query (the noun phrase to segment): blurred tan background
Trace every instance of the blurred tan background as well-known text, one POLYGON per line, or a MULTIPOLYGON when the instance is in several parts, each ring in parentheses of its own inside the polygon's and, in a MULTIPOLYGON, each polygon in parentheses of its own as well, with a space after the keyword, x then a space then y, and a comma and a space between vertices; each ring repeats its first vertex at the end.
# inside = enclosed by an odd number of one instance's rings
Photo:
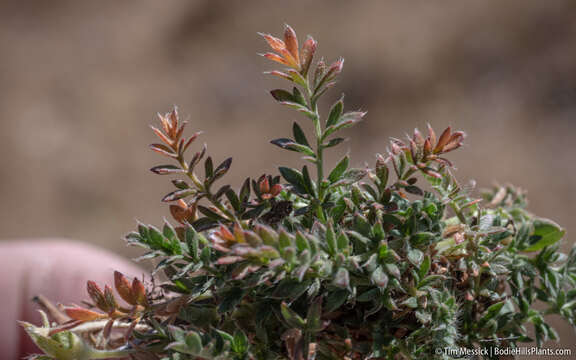
MULTIPOLYGON (((347 59, 340 85, 330 94, 333 100, 345 91, 348 108, 369 110, 366 121, 347 133, 352 137, 332 159, 349 150, 357 166, 373 162, 375 152, 384 152, 389 136, 400 136, 429 122, 438 130, 449 124, 468 132, 467 147, 454 155, 461 179, 475 178, 480 186, 510 182, 528 189, 532 211, 554 219, 571 230, 576 204, 576 2, 551 0, 417 1, 175 1, 88 1, 58 0, 28 2, 0 1, 0 198, 0 238, 60 236, 97 244, 131 256, 139 253, 125 247, 120 237, 134 228, 136 219, 159 224, 168 211, 158 200, 172 188, 167 178, 153 175, 147 169, 164 161, 146 147, 154 139, 147 125, 156 121, 154 113, 167 111, 176 103, 191 130, 206 131, 196 146, 207 141, 211 155, 219 161, 231 154, 235 160, 228 179, 237 186, 245 177, 274 172, 277 164, 297 164, 298 158, 269 144, 267 140, 287 135, 297 114, 275 104, 266 90, 285 85, 260 73, 275 66, 255 54, 267 49, 257 31, 281 34, 283 22, 291 24, 303 39, 309 32, 319 41, 319 53, 331 61, 341 55, 347 59)), ((575 343, 574 332, 564 325, 560 330, 565 344, 575 343)))

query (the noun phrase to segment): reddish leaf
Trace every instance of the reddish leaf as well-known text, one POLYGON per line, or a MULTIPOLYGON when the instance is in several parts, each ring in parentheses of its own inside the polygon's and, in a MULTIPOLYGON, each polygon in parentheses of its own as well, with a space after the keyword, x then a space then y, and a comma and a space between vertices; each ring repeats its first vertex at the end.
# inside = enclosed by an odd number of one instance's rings
POLYGON ((284 40, 286 48, 292 56, 295 59, 299 59, 299 47, 297 37, 295 31, 288 25, 286 25, 285 28, 284 36, 284 40))
POLYGON ((148 307, 148 302, 146 292, 146 290, 142 282, 136 278, 134 278, 132 283, 131 292, 133 297, 134 297, 136 304, 140 305, 144 307, 148 307))
POLYGON ((90 310, 82 308, 76 307, 70 307, 68 308, 64 308, 64 312, 65 312, 67 316, 74 320, 78 320, 83 322, 96 320, 106 318, 107 316, 103 314, 90 310))
POLYGON ((132 294, 130 282, 127 279, 121 272, 115 271, 114 274, 115 283, 115 287, 117 291, 121 298, 129 304, 134 305, 136 304, 134 296, 132 294))

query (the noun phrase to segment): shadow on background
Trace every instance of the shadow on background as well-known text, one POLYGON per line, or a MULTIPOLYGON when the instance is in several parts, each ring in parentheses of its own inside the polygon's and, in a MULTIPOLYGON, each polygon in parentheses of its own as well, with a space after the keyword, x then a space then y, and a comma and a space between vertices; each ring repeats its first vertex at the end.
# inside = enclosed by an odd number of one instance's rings
MULTIPOLYGON (((291 24, 302 38, 309 32, 320 42, 319 52, 331 61, 341 55, 347 59, 342 80, 331 99, 347 93, 347 106, 370 111, 365 122, 348 132, 351 139, 341 150, 350 152, 356 166, 374 162, 374 153, 384 152, 389 136, 400 136, 429 122, 437 129, 449 125, 468 132, 468 146, 453 156, 461 179, 475 178, 480 186, 510 182, 528 189, 531 211, 554 219, 570 230, 576 207, 576 144, 576 3, 572 1, 457 1, 365 2, 361 4, 343 1, 289 2, 173 1, 80 2, 63 0, 47 2, 0 2, 0 152, 4 155, 0 175, 1 217, 1 238, 60 236, 95 243, 130 256, 139 252, 126 248, 120 238, 135 226, 135 219, 158 224, 168 209, 158 201, 172 187, 165 178, 152 175, 147 169, 163 160, 146 149, 153 137, 147 125, 155 121, 154 113, 168 111, 176 103, 191 130, 205 130, 203 138, 216 161, 233 154, 234 162, 228 179, 236 186, 246 177, 275 172, 277 164, 297 164, 298 158, 272 146, 267 140, 286 135, 296 114, 274 104, 265 91, 285 84, 260 74, 273 65, 255 55, 267 47, 255 32, 281 33, 283 22, 291 24)), ((574 332, 566 325, 559 326, 564 346, 575 342, 574 332)))

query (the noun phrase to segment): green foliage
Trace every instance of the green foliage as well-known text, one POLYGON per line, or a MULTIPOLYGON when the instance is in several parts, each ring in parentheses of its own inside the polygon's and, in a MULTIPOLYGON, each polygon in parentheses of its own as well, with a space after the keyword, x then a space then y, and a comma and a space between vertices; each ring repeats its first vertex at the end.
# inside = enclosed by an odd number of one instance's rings
POLYGON ((129 243, 148 249, 143 258, 158 258, 155 274, 163 274, 166 280, 159 284, 164 296, 156 298, 149 293, 150 304, 139 321, 148 326, 129 335, 140 351, 160 354, 161 359, 449 359, 435 349, 492 345, 511 346, 534 340, 539 344, 558 337, 544 316, 558 313, 575 326, 576 290, 576 249, 565 255, 558 248, 565 231, 552 221, 534 216, 525 209, 524 193, 510 186, 496 188, 485 193, 483 202, 475 198, 452 176, 452 164, 444 155, 461 147, 465 134, 448 128, 438 136, 430 126, 425 136, 417 130, 406 141, 392 139, 385 156, 378 154, 373 168, 353 169, 348 155, 327 170, 323 151, 338 145, 344 138, 333 136, 361 121, 366 112, 346 111, 341 97, 322 118, 317 102, 342 71, 343 59, 327 65, 322 60, 312 63, 317 44, 309 37, 300 49, 294 31, 288 26, 283 40, 263 35, 275 52, 263 55, 288 67, 285 71, 268 72, 291 82, 292 90, 271 90, 272 99, 303 114, 313 124, 313 134, 306 134, 298 123, 293 123, 292 138, 278 138, 271 144, 302 155, 307 164, 298 169, 280 166, 278 176, 263 175, 255 180, 247 179, 237 192, 229 184, 216 188, 216 182, 231 168, 231 158, 215 166, 211 156, 204 160, 203 172, 196 169, 205 156, 205 148, 186 161, 184 152, 199 134, 184 140, 176 110, 160 117, 163 131, 153 128, 164 144, 152 144, 152 149, 176 161, 176 165, 154 166, 152 172, 186 177, 172 181, 176 189, 164 197, 177 226, 166 222, 162 229, 142 224, 126 237, 129 243), (533 327, 534 339, 529 337, 529 325, 533 327), (546 306, 535 309, 537 300, 546 306))

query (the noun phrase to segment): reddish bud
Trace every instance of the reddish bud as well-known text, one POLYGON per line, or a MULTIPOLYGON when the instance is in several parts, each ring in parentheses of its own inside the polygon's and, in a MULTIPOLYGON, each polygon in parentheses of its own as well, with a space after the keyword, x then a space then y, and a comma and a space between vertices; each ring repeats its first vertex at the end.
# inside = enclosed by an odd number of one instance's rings
POLYGON ((270 185, 269 181, 267 177, 264 177, 260 182, 259 187, 260 193, 265 194, 270 192, 270 185))
POLYGON ((416 127, 414 130, 413 141, 419 146, 423 146, 425 140, 420 132, 416 127))
POLYGON ((133 279, 131 290, 131 293, 135 300, 136 304, 140 305, 144 307, 148 307, 148 302, 146 292, 146 290, 142 282, 136 278, 133 279))
POLYGON ((108 310, 107 312, 111 313, 115 311, 116 310, 118 306, 112 290, 108 285, 105 285, 104 295, 108 310))
POLYGON ((438 153, 442 152, 445 146, 448 142, 450 138, 451 134, 451 128, 447 127, 441 135, 435 148, 434 149, 434 153, 438 153))
POLYGON ((314 83, 317 84, 321 81, 320 80, 324 75, 326 71, 326 64, 322 59, 318 61, 314 74, 314 83))
POLYGON ((431 154, 432 152, 432 147, 430 139, 426 139, 424 143, 423 152, 424 150, 424 155, 427 156, 431 154))
POLYGON ((340 59, 331 64, 324 78, 325 79, 331 79, 340 74, 343 68, 344 60, 345 59, 341 58, 340 59))
POLYGON ((115 271, 114 274, 115 283, 115 287, 117 291, 121 298, 129 304, 134 305, 136 304, 134 296, 132 294, 132 290, 130 283, 127 279, 121 272, 115 271))
POLYGON ((412 140, 410 140, 410 152, 413 162, 416 163, 419 161, 419 153, 417 144, 412 140))
POLYGON ((309 36, 303 45, 302 49, 301 58, 302 68, 302 72, 305 76, 307 74, 313 59, 315 53, 317 48, 317 42, 313 38, 309 36))
POLYGON ((436 134, 434 130, 433 129, 430 124, 427 124, 428 136, 429 139, 431 144, 436 144, 436 134))
POLYGON ((90 297, 97 307, 101 309, 102 310, 107 312, 108 308, 106 299, 105 298, 104 294, 97 284, 93 281, 88 281, 87 284, 87 291, 90 297))

